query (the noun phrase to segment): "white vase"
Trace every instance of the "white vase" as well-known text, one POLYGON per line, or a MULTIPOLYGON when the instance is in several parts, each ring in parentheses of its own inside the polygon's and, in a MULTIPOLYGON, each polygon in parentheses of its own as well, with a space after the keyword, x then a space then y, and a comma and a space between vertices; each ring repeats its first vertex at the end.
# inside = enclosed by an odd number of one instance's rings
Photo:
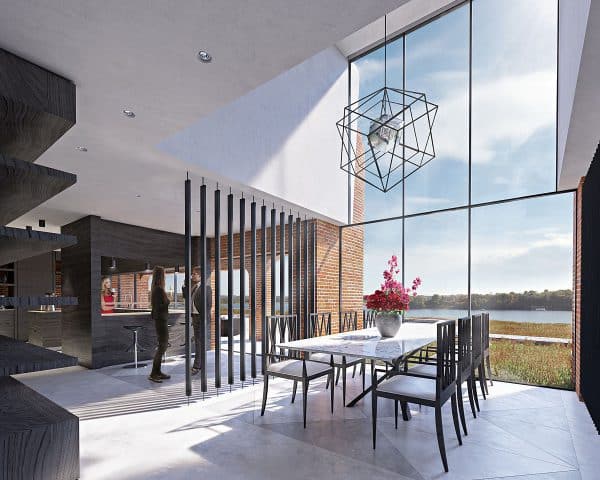
POLYGON ((401 314, 393 312, 379 312, 376 316, 375 320, 375 324, 379 332, 382 337, 394 337, 400 328, 402 322, 402 318, 401 314))

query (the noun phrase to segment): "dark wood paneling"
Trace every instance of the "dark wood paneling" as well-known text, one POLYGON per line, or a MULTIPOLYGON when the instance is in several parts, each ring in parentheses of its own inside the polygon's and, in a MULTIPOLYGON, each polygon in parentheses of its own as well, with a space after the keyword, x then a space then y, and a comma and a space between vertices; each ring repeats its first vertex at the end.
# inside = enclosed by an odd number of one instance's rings
POLYGON ((600 192, 600 146, 585 178, 583 189, 582 203, 581 260, 581 315, 580 336, 581 340, 580 351, 581 385, 581 393, 596 426, 600 431, 600 384, 598 380, 598 366, 600 362, 600 297, 597 293, 600 289, 600 250, 598 246, 600 242, 600 192))
POLYGON ((0 265, 10 263, 44 253, 72 245, 77 242, 77 238, 73 236, 25 229, 20 229, 0 226, 0 265))
POLYGON ((60 347, 62 343, 62 312, 43 312, 45 311, 34 312, 28 311, 29 332, 28 339, 29 343, 43 347, 60 347))
POLYGON ((77 365, 77 358, 33 345, 11 338, 4 336, 0 336, 0 377, 16 374, 60 368, 77 365))
POLYGON ((0 335, 11 337, 15 336, 15 324, 16 310, 12 309, 7 309, 3 310, 0 310, 0 335))
POLYGON ((71 480, 79 478, 79 421, 77 417, 20 382, 10 377, 0 378, 0 480, 50 479, 57 480, 71 480))
POLYGON ((72 82, 10 53, 0 48, 0 153, 26 161, 33 162, 76 123, 76 88, 72 82))
POLYGON ((76 183, 76 175, 6 156, 0 153, 0 225, 6 225, 76 183))

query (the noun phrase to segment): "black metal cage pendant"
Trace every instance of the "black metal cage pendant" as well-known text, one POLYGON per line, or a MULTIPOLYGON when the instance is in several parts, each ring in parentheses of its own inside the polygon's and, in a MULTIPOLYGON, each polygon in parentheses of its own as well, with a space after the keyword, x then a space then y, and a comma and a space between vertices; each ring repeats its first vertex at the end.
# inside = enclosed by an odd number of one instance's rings
POLYGON ((432 129, 439 106, 428 101, 424 93, 398 89, 385 86, 350 104, 344 110, 344 117, 336 123, 342 140, 341 159, 341 169, 384 192, 391 190, 435 157, 432 129))

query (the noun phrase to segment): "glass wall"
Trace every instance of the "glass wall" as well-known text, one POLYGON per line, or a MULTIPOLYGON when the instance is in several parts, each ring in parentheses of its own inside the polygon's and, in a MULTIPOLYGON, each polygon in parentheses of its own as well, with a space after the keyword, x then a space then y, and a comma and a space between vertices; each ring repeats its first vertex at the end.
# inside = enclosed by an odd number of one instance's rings
MULTIPOLYGON (((364 261, 363 296, 378 288, 388 259, 395 253, 402 262, 403 279, 408 286, 417 275, 423 282, 405 317, 457 318, 470 312, 490 311, 491 320, 493 376, 504 380, 571 388, 573 213, 573 192, 556 192, 556 169, 557 1, 545 0, 471 0, 396 39, 388 45, 388 86, 426 93, 428 100, 440 106, 433 133, 437 157, 387 194, 365 187, 364 261)), ((350 63, 354 100, 383 86, 383 46, 350 63)), ((342 256, 342 271, 352 261, 342 256)), ((360 226, 348 226, 343 231, 352 231, 360 226)))

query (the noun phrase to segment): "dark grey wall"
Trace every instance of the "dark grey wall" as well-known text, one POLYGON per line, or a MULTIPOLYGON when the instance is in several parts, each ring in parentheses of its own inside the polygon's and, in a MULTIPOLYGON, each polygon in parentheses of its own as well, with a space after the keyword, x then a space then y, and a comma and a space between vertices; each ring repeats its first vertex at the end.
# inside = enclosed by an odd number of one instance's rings
POLYGON ((582 224, 581 237, 582 242, 581 279, 581 320, 580 331, 581 341, 580 346, 581 390, 582 396, 595 423, 600 430, 600 375, 599 371, 600 359, 600 224, 600 149, 599 146, 584 182, 582 197, 582 224))
POLYGON ((131 258, 147 261, 154 265, 176 266, 184 264, 184 236, 177 234, 104 220, 96 216, 89 216, 62 227, 62 232, 78 236, 78 244, 62 249, 62 271, 63 295, 79 297, 79 305, 63 308, 63 352, 78 357, 80 364, 92 368, 101 366, 99 361, 106 348, 105 322, 100 313, 101 262, 103 257, 131 258))

